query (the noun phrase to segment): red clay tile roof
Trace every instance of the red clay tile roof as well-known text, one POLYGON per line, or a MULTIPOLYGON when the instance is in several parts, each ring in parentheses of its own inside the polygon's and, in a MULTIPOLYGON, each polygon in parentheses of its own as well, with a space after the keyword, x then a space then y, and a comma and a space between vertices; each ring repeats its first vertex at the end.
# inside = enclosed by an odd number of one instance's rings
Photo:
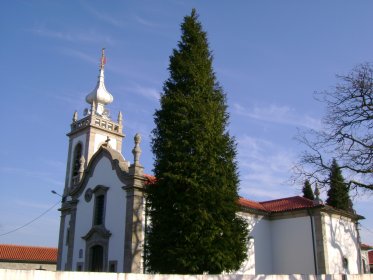
POLYGON ((260 203, 250 200, 240 197, 238 203, 240 205, 244 207, 252 208, 255 209, 263 211, 267 211, 266 210, 260 203))
POLYGON ((57 248, 41 247, 22 246, 18 245, 14 245, 0 244, 0 261, 19 261, 51 263, 57 263, 57 248))
POLYGON ((303 197, 298 196, 294 196, 294 197, 283 198, 269 201, 261 202, 260 203, 267 211, 272 212, 278 212, 294 210, 299 209, 311 208, 315 206, 315 205, 313 201, 303 197))
POLYGON ((242 206, 258 210, 269 212, 278 212, 289 211, 299 209, 303 209, 312 208, 316 206, 313 201, 303 197, 297 196, 292 197, 284 198, 274 200, 261 202, 257 202, 243 198, 239 198, 238 204, 242 206))
POLYGON ((368 250, 373 249, 373 246, 368 245, 363 243, 361 243, 360 246, 361 250, 368 250))
POLYGON ((369 262, 370 265, 373 265, 373 250, 368 252, 369 262))
POLYGON ((144 174, 144 176, 147 180, 146 184, 150 184, 154 183, 156 179, 155 176, 147 174, 144 174))

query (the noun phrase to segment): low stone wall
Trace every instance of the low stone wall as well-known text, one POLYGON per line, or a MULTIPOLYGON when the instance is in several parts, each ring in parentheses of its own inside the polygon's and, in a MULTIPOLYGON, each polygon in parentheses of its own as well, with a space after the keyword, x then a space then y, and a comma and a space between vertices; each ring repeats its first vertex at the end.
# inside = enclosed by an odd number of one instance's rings
POLYGON ((0 269, 22 270, 34 270, 39 269, 51 271, 56 271, 56 264, 35 263, 30 263, 12 262, 0 262, 0 269))
POLYGON ((114 273, 75 272, 56 272, 48 271, 26 270, 22 270, 0 269, 0 279, 3 280, 373 280, 373 274, 351 275, 301 275, 297 274, 291 275, 245 275, 237 274, 215 275, 172 275, 150 274, 136 274, 114 273))

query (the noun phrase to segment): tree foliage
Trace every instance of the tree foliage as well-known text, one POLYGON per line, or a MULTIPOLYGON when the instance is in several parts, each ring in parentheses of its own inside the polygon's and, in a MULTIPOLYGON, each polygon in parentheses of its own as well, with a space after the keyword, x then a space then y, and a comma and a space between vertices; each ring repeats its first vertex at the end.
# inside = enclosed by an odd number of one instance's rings
POLYGON ((330 179, 330 187, 327 194, 328 196, 326 203, 329 205, 339 209, 346 210, 350 210, 349 190, 342 175, 340 168, 336 160, 334 158, 333 161, 330 169, 331 169, 329 177, 330 179))
POLYGON ((327 112, 322 121, 323 126, 319 131, 315 130, 302 131, 298 136, 299 141, 306 145, 307 149, 301 156, 300 164, 296 168, 297 173, 304 176, 325 186, 329 185, 330 181, 328 175, 330 173, 332 164, 332 158, 338 158, 340 165, 340 169, 345 171, 348 176, 346 182, 350 189, 373 190, 372 174, 373 168, 373 69, 371 64, 363 64, 356 67, 350 74, 343 76, 337 76, 340 81, 332 91, 325 91, 318 94, 326 105, 327 112))
POLYGON ((309 181, 307 180, 305 180, 304 185, 302 190, 303 192, 303 197, 307 198, 311 200, 314 200, 315 199, 313 191, 311 187, 311 185, 309 181))
POLYGON ((209 50, 206 34, 203 30, 194 9, 190 16, 186 16, 181 26, 182 35, 177 47, 171 55, 169 69, 170 77, 165 81, 161 98, 161 108, 154 113, 156 127, 153 131, 152 147, 155 158, 154 174, 157 179, 155 183, 148 187, 147 197, 151 226, 147 236, 146 255, 148 270, 153 272, 186 274, 215 273, 237 270, 246 257, 247 226, 244 220, 236 216, 238 194, 237 190, 238 180, 236 161, 236 143, 227 131, 228 115, 225 95, 218 83, 212 68, 212 56, 209 50))

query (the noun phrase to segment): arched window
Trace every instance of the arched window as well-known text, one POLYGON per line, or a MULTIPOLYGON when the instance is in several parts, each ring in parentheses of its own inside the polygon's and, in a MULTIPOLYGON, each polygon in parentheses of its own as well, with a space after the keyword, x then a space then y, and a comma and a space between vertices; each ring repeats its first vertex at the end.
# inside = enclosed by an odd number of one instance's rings
POLYGON ((80 159, 82 155, 82 145, 83 144, 79 143, 75 146, 73 157, 73 170, 72 175, 73 177, 77 176, 80 168, 80 159))

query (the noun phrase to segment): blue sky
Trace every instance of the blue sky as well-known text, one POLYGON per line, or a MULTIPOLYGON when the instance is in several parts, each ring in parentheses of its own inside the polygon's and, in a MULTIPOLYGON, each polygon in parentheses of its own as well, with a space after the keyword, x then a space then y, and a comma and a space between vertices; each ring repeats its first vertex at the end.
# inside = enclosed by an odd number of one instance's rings
MULTIPOLYGON (((301 185, 290 185, 291 168, 303 148, 294 139, 298 128, 317 128, 324 113, 324 105, 315 100, 313 92, 332 88, 337 82, 335 75, 348 73, 356 64, 373 61, 373 1, 363 1, 170 1, 23 1, 14 0, 2 3, 2 15, 0 19, 1 45, 0 58, 1 105, 0 170, 1 185, 0 208, 0 243, 57 246, 59 223, 59 213, 56 207, 45 216, 28 226, 11 234, 1 235, 28 222, 59 201, 59 197, 50 193, 52 189, 62 193, 65 173, 68 140, 66 136, 75 110, 81 115, 86 106, 85 97, 95 86, 101 48, 107 49, 106 86, 115 98, 109 108, 115 118, 120 109, 124 118, 124 131, 127 136, 123 144, 123 155, 132 161, 133 136, 139 131, 143 136, 141 161, 147 173, 151 173, 153 158, 150 148, 150 132, 154 128, 153 111, 159 107, 159 97, 163 83, 167 78, 169 57, 180 37, 180 23, 194 6, 206 31, 214 57, 214 70, 227 95, 230 117, 229 132, 235 136, 238 144, 238 159, 241 183, 240 194, 247 198, 261 201, 300 194, 301 185)), ((365 194, 354 199, 355 209, 366 218, 361 231, 363 242, 373 245, 373 211, 372 196, 365 194)))

